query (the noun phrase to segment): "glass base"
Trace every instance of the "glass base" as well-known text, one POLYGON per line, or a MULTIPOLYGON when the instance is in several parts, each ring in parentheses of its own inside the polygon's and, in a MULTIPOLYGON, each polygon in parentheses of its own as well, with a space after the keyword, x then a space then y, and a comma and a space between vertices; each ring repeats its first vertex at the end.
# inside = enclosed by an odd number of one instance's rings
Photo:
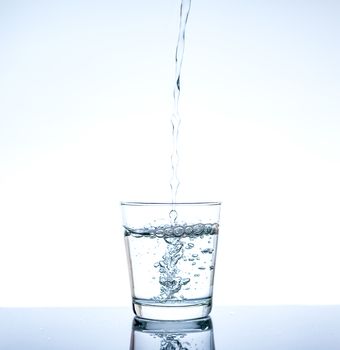
POLYGON ((209 331, 213 330, 211 318, 209 316, 207 317, 196 319, 176 321, 165 321, 152 320, 141 318, 136 316, 133 321, 132 327, 134 331, 159 334, 162 333, 171 333, 180 334, 200 332, 209 331))
POLYGON ((181 304, 167 303, 149 303, 151 302, 134 298, 133 301, 133 310, 136 315, 141 318, 153 320, 159 320, 172 321, 185 320, 196 319, 206 317, 210 314, 212 307, 212 303, 211 298, 206 298, 188 302, 182 302, 181 304))

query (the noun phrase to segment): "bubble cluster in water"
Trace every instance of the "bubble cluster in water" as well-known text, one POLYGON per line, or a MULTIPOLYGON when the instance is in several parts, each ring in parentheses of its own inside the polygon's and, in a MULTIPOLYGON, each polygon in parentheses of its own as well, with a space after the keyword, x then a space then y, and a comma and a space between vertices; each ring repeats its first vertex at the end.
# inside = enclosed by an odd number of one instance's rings
MULTIPOLYGON (((133 229, 135 228, 125 228, 125 236, 131 235, 137 238, 141 237, 156 238, 154 237, 167 239, 168 238, 176 238, 195 237, 203 235, 212 235, 218 233, 218 223, 210 224, 205 224, 200 223, 193 225, 164 225, 156 227, 152 226, 148 227, 133 229)), ((190 243, 188 243, 188 250, 194 246, 190 243)))
POLYGON ((190 347, 190 343, 186 342, 185 343, 187 344, 183 344, 181 338, 182 338, 187 334, 181 335, 171 334, 169 335, 163 335, 162 337, 161 346, 160 350, 188 350, 192 347, 190 347))

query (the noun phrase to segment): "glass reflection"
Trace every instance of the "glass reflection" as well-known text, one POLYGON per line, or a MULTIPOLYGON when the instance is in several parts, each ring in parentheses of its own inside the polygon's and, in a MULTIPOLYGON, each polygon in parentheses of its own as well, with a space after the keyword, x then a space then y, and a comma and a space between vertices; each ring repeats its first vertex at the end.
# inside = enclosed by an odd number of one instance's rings
POLYGON ((212 321, 210 317, 195 320, 181 321, 159 321, 147 320, 136 317, 133 319, 131 335, 130 350, 215 350, 214 341, 212 321))

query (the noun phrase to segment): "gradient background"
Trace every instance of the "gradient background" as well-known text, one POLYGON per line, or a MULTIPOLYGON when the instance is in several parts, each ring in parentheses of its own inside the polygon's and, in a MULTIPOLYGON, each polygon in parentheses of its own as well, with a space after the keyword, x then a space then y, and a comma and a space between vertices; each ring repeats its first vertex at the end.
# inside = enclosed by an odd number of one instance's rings
MULTIPOLYGON (((130 304, 129 286, 119 207, 119 200, 170 201, 170 171, 172 92, 174 76, 174 56, 178 27, 179 1, 170 0, 90 1, 15 1, 0 1, 0 306, 113 306, 130 304)), ((223 207, 215 290, 215 304, 340 304, 339 266, 340 220, 340 2, 328 0, 243 1, 211 0, 192 0, 182 74, 180 149, 180 179, 179 200, 223 200, 223 207)))

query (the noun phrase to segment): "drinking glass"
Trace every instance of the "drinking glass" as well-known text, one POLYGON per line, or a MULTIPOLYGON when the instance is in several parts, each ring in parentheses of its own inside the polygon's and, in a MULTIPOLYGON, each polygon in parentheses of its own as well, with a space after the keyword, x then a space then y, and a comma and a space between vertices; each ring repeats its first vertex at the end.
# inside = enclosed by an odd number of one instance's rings
POLYGON ((123 223, 129 270, 133 310, 136 315, 143 318, 158 320, 184 320, 205 317, 211 312, 218 235, 219 231, 220 202, 168 203, 121 202, 123 223))

